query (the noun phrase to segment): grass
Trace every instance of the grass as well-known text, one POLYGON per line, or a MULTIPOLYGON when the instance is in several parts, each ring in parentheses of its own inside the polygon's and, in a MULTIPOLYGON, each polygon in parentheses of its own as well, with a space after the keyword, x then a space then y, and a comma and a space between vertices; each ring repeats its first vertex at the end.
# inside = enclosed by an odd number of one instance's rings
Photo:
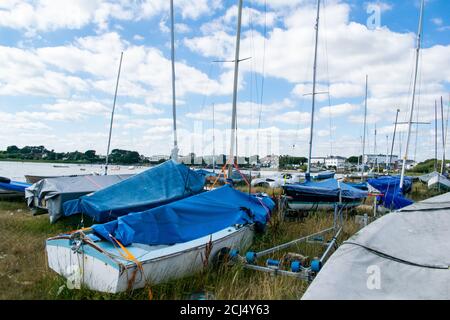
MULTIPOLYGON (((105 300, 118 299, 155 299, 188 299, 206 295, 210 298, 230 300, 235 299, 299 299, 308 287, 308 282, 290 277, 274 276, 264 273, 245 269, 240 265, 209 267, 195 275, 142 289, 119 294, 107 294, 96 292, 83 288, 79 290, 69 290, 65 285, 65 280, 47 267, 45 252, 45 239, 51 236, 79 228, 79 221, 75 218, 61 221, 51 226, 47 215, 32 216, 23 202, 10 202, 0 201, 0 299, 101 299, 105 300)), ((265 233, 256 236, 251 249, 257 251, 319 231, 333 225, 332 216, 328 213, 319 212, 311 214, 301 221, 290 222, 282 221, 275 213, 265 233)), ((317 245, 303 243, 298 246, 271 256, 278 259, 288 252, 299 252, 311 258, 319 256, 323 248, 317 245)), ((360 229, 356 223, 353 214, 347 213, 345 217, 345 226, 340 241, 346 240, 360 229)), ((419 183, 415 183, 411 194, 416 201, 437 194, 419 183)), ((280 195, 280 190, 257 189, 261 192, 266 192, 271 195, 280 195)), ((362 209, 359 213, 366 211, 370 214, 370 208, 362 209)), ((369 198, 367 204, 373 204, 369 198)))

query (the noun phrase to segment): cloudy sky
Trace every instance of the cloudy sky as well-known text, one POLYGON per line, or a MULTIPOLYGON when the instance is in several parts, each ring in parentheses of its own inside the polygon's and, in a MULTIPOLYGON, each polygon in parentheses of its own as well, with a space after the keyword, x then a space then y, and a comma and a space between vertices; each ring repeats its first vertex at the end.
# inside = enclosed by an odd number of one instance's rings
MULTIPOLYGON (((0 138, 0 150, 9 145, 41 145, 60 151, 96 149, 100 153, 105 153, 109 123, 120 53, 124 54, 111 147, 137 150, 145 155, 169 154, 172 146, 172 131, 169 0, 1 0, 0 5, 0 117, 3 129, 0 138)), ((368 120, 366 151, 375 151, 374 131, 377 127, 376 152, 385 153, 393 131, 396 109, 400 109, 400 121, 406 121, 411 100, 411 86, 419 8, 419 0, 362 1, 358 0, 325 0, 321 9, 318 62, 318 98, 314 127, 314 156, 334 154, 346 156, 361 153, 362 146, 365 74, 369 77, 368 120)), ((242 155, 273 152, 306 155, 311 111, 311 91, 314 39, 315 0, 244 0, 241 54, 240 72, 238 99, 238 152, 242 155)), ((234 63, 222 62, 234 59, 237 0, 174 0, 176 25, 176 80, 180 153, 212 154, 213 104, 215 113, 216 152, 228 153, 234 63)), ((428 0, 425 7, 423 48, 420 59, 416 120, 431 123, 414 127, 410 156, 420 161, 434 156, 434 100, 444 96, 444 120, 449 108, 450 76, 450 2, 446 0, 428 0)), ((406 137, 404 132, 396 141, 395 154, 404 149, 406 137)), ((400 126, 399 131, 406 131, 406 126, 400 126)))

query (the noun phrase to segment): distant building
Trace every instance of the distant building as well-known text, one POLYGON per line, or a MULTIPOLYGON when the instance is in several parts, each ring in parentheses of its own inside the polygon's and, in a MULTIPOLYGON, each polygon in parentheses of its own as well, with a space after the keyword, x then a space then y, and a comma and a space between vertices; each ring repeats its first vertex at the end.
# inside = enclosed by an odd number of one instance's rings
POLYGON ((311 157, 311 164, 317 165, 321 165, 325 164, 326 157, 311 157))
POLYGON ((366 154, 363 159, 363 163, 365 163, 370 166, 381 165, 385 165, 387 161, 391 163, 388 164, 393 165, 398 161, 398 157, 397 155, 393 155, 392 157, 392 161, 390 161, 390 156, 386 156, 386 154, 376 154, 378 155, 372 154, 366 154))
POLYGON ((178 161, 186 165, 193 165, 194 163, 195 154, 193 153, 188 154, 190 155, 184 156, 179 156, 178 161))
MULTIPOLYGON (((417 164, 418 163, 413 160, 406 160, 406 165, 405 169, 408 170, 410 170, 416 166, 417 164)), ((396 161, 396 167, 400 169, 402 168, 403 164, 403 159, 402 161, 401 159, 396 161)))
POLYGON ((346 164, 347 160, 346 158, 339 156, 330 156, 326 158, 325 159, 325 166, 327 167, 344 168, 346 164))
POLYGON ((167 155, 153 155, 149 157, 148 156, 147 160, 152 163, 156 163, 161 161, 165 161, 169 159, 171 157, 167 155))
POLYGON ((276 168, 280 167, 279 166, 279 156, 273 155, 269 155, 265 157, 260 159, 261 167, 276 168))
POLYGON ((237 160, 238 165, 247 165, 248 163, 247 158, 245 157, 239 157, 238 155, 237 160))
POLYGON ((250 156, 249 160, 249 164, 252 166, 255 166, 259 164, 259 156, 257 155, 252 155, 254 156, 250 156))

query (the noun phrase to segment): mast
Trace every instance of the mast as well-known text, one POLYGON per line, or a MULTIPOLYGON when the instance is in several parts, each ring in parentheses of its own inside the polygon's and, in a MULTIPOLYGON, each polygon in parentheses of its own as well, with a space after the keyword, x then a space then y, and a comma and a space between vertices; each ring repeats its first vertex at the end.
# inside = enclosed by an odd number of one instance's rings
POLYGON ((404 181, 406 162, 408 156, 408 152, 410 139, 413 116, 415 100, 415 96, 417 80, 419 60, 421 44, 422 22, 423 18, 424 0, 421 1, 420 13, 419 24, 418 28, 417 41, 415 61, 414 81, 413 84, 412 100, 410 109, 409 114, 408 129, 406 145, 405 153, 403 159, 402 169, 400 181, 400 190, 402 190, 404 181))
POLYGON ((174 144, 173 148, 171 152, 171 159, 178 161, 178 154, 179 148, 178 150, 177 134, 176 111, 176 99, 175 76, 175 46, 174 23, 174 9, 173 0, 170 0, 170 5, 171 27, 171 57, 172 79, 172 96, 173 126, 173 134, 174 144))
POLYGON ((234 160, 235 152, 235 140, 237 137, 237 94, 238 80, 239 64, 240 38, 241 28, 242 10, 243 0, 239 0, 238 7, 237 31, 236 38, 236 42, 234 66, 234 76, 233 99, 232 112, 231 133, 230 154, 228 172, 229 179, 232 175, 232 169, 235 159, 234 160))
POLYGON ((395 141, 396 131, 397 127, 398 117, 400 110, 398 109, 397 108, 396 117, 394 128, 393 136, 392 140, 390 156, 389 163, 389 169, 392 163, 393 152, 395 141))
POLYGON ((362 159, 362 167, 361 180, 363 180, 364 173, 366 164, 364 159, 365 155, 366 128, 367 110, 368 89, 368 75, 366 75, 365 88, 365 98, 364 117, 364 130, 363 134, 362 159))
POLYGON ((390 136, 386 135, 386 149, 387 147, 386 152, 386 163, 385 168, 388 169, 389 153, 389 146, 388 148, 389 141, 389 137, 390 136))
POLYGON ((437 121, 437 102, 435 99, 435 150, 434 167, 434 171, 438 172, 437 171, 438 164, 437 155, 437 121))
POLYGON ((212 107, 213 115, 213 173, 215 173, 216 162, 215 147, 215 106, 214 102, 212 107))
POLYGON ((121 56, 120 58, 118 74, 116 84, 114 97, 113 106, 111 114, 110 124, 109 135, 108 141, 106 158, 105 165, 105 174, 106 176, 108 171, 109 157, 110 147, 112 132, 113 122, 117 97, 119 81, 120 77, 122 61, 123 57, 123 52, 121 52, 121 56))
POLYGON ((315 101, 316 91, 316 85, 317 65, 318 45, 319 29, 320 7, 320 0, 317 0, 317 12, 315 30, 315 47, 314 54, 313 77, 312 99, 311 120, 310 131, 309 148, 306 179, 309 180, 310 178, 311 163, 312 149, 313 138, 314 122, 315 101))
POLYGON ((441 95, 441 116, 442 134, 442 143, 443 149, 441 167, 441 174, 444 174, 445 168, 445 141, 444 118, 443 103, 443 99, 441 95))

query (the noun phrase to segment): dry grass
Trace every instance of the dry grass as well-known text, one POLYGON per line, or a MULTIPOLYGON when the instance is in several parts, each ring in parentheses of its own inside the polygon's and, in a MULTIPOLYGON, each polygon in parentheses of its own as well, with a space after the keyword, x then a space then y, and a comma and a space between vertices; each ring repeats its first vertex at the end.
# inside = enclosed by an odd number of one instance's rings
MULTIPOLYGON (((63 286, 66 281, 47 268, 44 246, 47 237, 78 228, 77 220, 65 220, 50 226, 47 215, 32 217, 23 202, 0 202, 0 299, 148 299, 150 290, 154 299, 180 299, 195 298, 196 294, 207 295, 211 298, 231 300, 236 299, 299 299, 308 287, 308 282, 289 277, 273 276, 265 273, 244 269, 242 265, 224 266, 206 269, 200 274, 128 293, 112 295, 95 292, 86 289, 76 290, 69 290, 63 286)), ((251 249, 255 251, 268 248, 330 227, 333 223, 332 214, 321 212, 312 213, 302 221, 290 222, 282 221, 275 213, 266 231, 263 235, 257 235, 251 249)), ((311 258, 319 256, 324 247, 313 244, 303 243, 287 250, 271 256, 278 259, 286 252, 298 252, 311 258)), ((339 241, 343 241, 359 230, 352 213, 348 212, 345 216, 345 227, 339 241)), ((418 200, 435 195, 436 191, 430 191, 423 185, 415 182, 411 195, 414 200, 418 200)), ((252 191, 263 192, 277 196, 281 194, 281 190, 269 190, 265 188, 253 188, 252 191)), ((371 213, 372 199, 368 199, 365 207, 359 209, 357 213, 371 213)))
MULTIPOLYGON (((308 287, 308 282, 292 278, 276 276, 245 269, 241 265, 225 266, 210 268, 199 274, 133 292, 113 295, 94 292, 86 289, 76 290, 69 290, 65 288, 63 279, 47 268, 44 247, 46 238, 56 234, 78 228, 77 221, 72 220, 60 222, 50 226, 47 215, 32 217, 24 203, 18 202, 0 202, 0 299, 149 299, 149 289, 155 299, 185 299, 195 297, 196 293, 207 294, 217 299, 298 299, 308 287)), ((256 236, 252 250, 259 250, 316 232, 332 225, 332 217, 326 213, 315 213, 303 221, 293 222, 283 222, 275 215, 269 225, 266 233, 256 236)), ((308 244, 303 244, 288 251, 297 251, 312 257, 318 255, 320 246, 308 244)), ((342 240, 356 232, 358 228, 351 217, 349 217, 342 240)))

